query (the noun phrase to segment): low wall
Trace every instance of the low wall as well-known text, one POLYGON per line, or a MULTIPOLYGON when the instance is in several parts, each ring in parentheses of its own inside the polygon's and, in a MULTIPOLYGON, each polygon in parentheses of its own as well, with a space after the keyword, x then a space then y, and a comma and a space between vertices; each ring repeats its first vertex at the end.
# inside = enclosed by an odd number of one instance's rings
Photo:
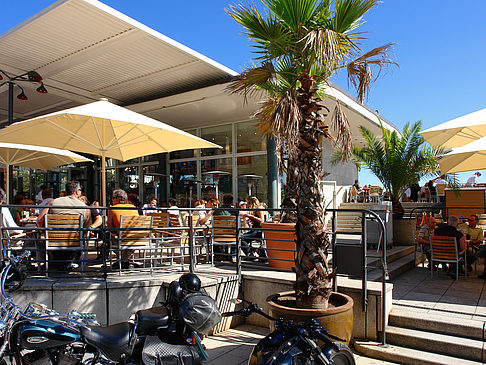
MULTIPOLYGON (((182 274, 178 273, 173 275, 166 275, 158 277, 149 277, 139 278, 121 277, 107 278, 107 280, 61 278, 63 279, 44 279, 40 278, 28 279, 22 289, 10 294, 15 303, 23 308, 31 301, 44 304, 60 313, 67 313, 73 310, 83 312, 96 313, 98 322, 104 325, 109 325, 125 321, 138 310, 158 306, 166 299, 168 286, 172 281, 177 279, 182 274)), ((228 300, 238 296, 238 284, 236 275, 226 275, 214 278, 198 274, 202 281, 202 285, 211 297, 215 299, 221 311, 227 311, 234 310, 234 304, 228 300)), ((235 325, 238 319, 224 319, 216 328, 215 332, 223 331, 235 325)))
MULTIPOLYGON (((160 301, 165 301, 169 284, 182 274, 174 273, 173 275, 138 277, 109 277, 106 281, 93 279, 45 279, 41 278, 29 279, 20 290, 11 294, 15 303, 23 308, 32 301, 44 304, 60 313, 66 313, 74 309, 80 312, 96 313, 97 319, 101 324, 108 325, 125 321, 138 310, 160 305, 160 301)), ((353 337, 375 340, 382 328, 381 321, 381 283, 368 281, 368 309, 366 313, 362 311, 362 298, 361 281, 342 277, 338 277, 338 291, 352 297, 354 301, 354 324, 353 337)), ((286 272, 268 271, 248 271, 243 272, 242 281, 243 298, 256 303, 268 313, 266 298, 271 294, 291 290, 295 274, 286 272)), ((229 271, 207 269, 206 272, 196 272, 201 279, 203 286, 210 296, 214 298, 222 312, 234 310, 235 305, 229 300, 238 297, 238 278, 229 271)), ((244 319, 237 317, 224 318, 213 332, 218 333, 242 323, 244 319)), ((258 315, 254 314, 247 318, 246 322, 257 326, 268 327, 269 321, 258 315)), ((392 284, 386 284, 387 318, 392 306, 392 284)))

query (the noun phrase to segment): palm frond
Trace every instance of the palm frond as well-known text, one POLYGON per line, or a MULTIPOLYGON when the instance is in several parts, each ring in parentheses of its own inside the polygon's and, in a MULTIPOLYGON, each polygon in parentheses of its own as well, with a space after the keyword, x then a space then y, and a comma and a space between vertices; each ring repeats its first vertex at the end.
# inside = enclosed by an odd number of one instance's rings
POLYGON ((398 65, 397 63, 388 58, 388 53, 393 46, 393 44, 389 43, 374 49, 366 53, 347 64, 348 80, 356 89, 359 101, 362 102, 366 96, 372 84, 380 75, 383 68, 387 68, 392 65, 398 65), (372 74, 375 69, 375 75, 372 74))
POLYGON ((335 137, 335 144, 338 148, 342 150, 343 156, 343 160, 346 161, 349 159, 352 153, 352 139, 350 127, 349 122, 346 116, 341 107, 339 101, 336 105, 331 118, 332 126, 336 133, 337 137, 335 137))

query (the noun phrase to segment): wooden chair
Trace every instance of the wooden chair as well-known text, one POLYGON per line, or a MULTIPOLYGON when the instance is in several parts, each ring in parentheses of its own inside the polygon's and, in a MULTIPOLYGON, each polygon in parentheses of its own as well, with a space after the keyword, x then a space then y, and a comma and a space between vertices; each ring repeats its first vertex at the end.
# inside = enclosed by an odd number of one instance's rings
POLYGON ((212 257, 211 261, 214 265, 214 246, 222 247, 229 250, 228 255, 231 255, 231 247, 236 246, 237 234, 237 227, 238 221, 236 216, 213 216, 213 219, 211 233, 211 247, 212 257))
MULTIPOLYGON (((49 251, 80 251, 81 254, 85 252, 85 238, 83 232, 81 231, 82 225, 82 215, 78 214, 45 214, 45 247, 46 277, 48 274, 49 261, 48 256, 49 251)), ((84 272, 85 258, 81 257, 81 271, 84 272)))
POLYGON ((436 195, 435 195, 437 202, 441 201, 441 197, 444 198, 445 198, 445 190, 447 186, 446 184, 437 184, 436 187, 436 195))
POLYGON ((358 192, 353 184, 350 189, 350 201, 353 202, 357 203, 364 200, 364 193, 362 192, 358 193, 358 192))
MULTIPOLYGON (((152 228, 153 216, 140 216, 138 215, 134 216, 122 215, 120 218, 120 231, 117 236, 117 256, 120 263, 121 263, 122 256, 126 256, 126 258, 134 253, 135 250, 143 251, 144 265, 145 262, 147 250, 151 256, 152 244, 152 228), (123 255, 122 252, 128 253, 123 255)), ((152 271, 152 260, 150 256, 150 268, 152 271)), ((121 264, 118 266, 121 272, 121 264)))
POLYGON ((369 198, 371 202, 381 203, 381 188, 377 186, 371 186, 369 190, 369 198))
POLYGON ((467 279, 467 258, 466 251, 462 252, 458 251, 457 241, 455 237, 443 236, 430 236, 431 254, 431 261, 430 265, 431 273, 431 277, 433 276, 433 272, 434 262, 439 262, 452 264, 456 264, 456 281, 458 280, 459 268, 459 264, 462 260, 464 262, 464 266, 465 276, 467 279))

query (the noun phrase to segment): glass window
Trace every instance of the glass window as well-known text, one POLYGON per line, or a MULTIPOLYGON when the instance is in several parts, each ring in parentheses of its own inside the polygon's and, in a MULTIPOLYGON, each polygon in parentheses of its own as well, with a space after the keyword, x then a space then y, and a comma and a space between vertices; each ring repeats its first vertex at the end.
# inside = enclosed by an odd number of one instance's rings
POLYGON ((143 192, 144 196, 143 203, 147 203, 152 197, 156 197, 158 199, 160 184, 162 178, 161 174, 157 173, 157 165, 148 165, 142 167, 143 175, 143 192))
POLYGON ((170 197, 176 199, 180 207, 193 207, 194 202, 197 200, 197 166, 196 161, 186 161, 184 162, 170 163, 170 197))
POLYGON ((138 198, 139 192, 139 172, 137 166, 133 166, 129 167, 123 167, 117 169, 119 176, 118 180, 119 184, 119 188, 125 190, 129 194, 135 194, 138 198))
POLYGON ((260 135, 257 126, 258 122, 254 121, 248 121, 246 122, 241 122, 236 124, 237 144, 237 153, 249 152, 258 151, 266 151, 266 138, 260 135))
POLYGON ((203 183, 202 194, 202 198, 206 200, 211 197, 217 196, 221 202, 223 194, 232 194, 232 158, 223 158, 221 159, 216 159, 201 161, 201 175, 203 183))
POLYGON ((245 200, 248 195, 256 196, 261 201, 267 203, 268 190, 267 167, 267 155, 262 155, 260 156, 238 157, 237 160, 238 182, 238 201, 245 200))
POLYGON ((201 128, 201 138, 206 140, 217 144, 223 147, 222 149, 217 148, 211 149, 201 149, 201 156, 210 156, 217 155, 228 154, 232 153, 232 125, 230 124, 218 126, 205 128, 201 128))
MULTIPOLYGON (((170 153, 170 159, 177 159, 188 158, 192 158, 196 156, 196 150, 181 150, 179 151, 175 151, 170 153)), ((195 129, 191 130, 186 131, 186 132, 196 136, 197 134, 197 130, 195 129)))

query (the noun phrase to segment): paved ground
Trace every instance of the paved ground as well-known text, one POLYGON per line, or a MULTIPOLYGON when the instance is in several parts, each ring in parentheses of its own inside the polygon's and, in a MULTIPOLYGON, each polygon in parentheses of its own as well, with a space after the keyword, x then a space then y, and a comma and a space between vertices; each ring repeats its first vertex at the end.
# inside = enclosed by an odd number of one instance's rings
MULTIPOLYGON (((254 344, 261 338, 268 334, 269 330, 265 328, 247 325, 243 325, 238 327, 204 339, 204 343, 207 347, 210 360, 205 364, 212 365, 240 365, 247 364, 254 344)), ((359 355, 355 355, 357 365, 387 364, 391 363, 374 359, 367 358, 359 355)))
POLYGON ((458 281, 452 279, 442 272, 434 272, 432 279, 428 269, 420 266, 402 275, 393 281, 394 286, 393 293, 393 305, 402 307, 405 306, 410 307, 425 308, 435 312, 442 312, 450 317, 464 318, 486 322, 486 281, 481 279, 477 278, 478 273, 482 273, 482 264, 477 266, 477 272, 471 272, 467 279, 461 274, 458 281))
MULTIPOLYGON (((441 313, 450 318, 464 318, 486 322, 486 281, 477 278, 477 274, 482 272, 482 264, 479 264, 476 272, 471 272, 466 280, 462 274, 457 282, 441 272, 435 272, 432 278, 428 269, 420 266, 402 275, 393 281, 394 286, 393 293, 393 306, 426 309, 436 314, 441 313)), ((203 341, 208 348, 210 358, 209 365, 234 365, 247 364, 253 345, 261 338, 269 332, 267 328, 244 325, 220 334, 207 338, 203 341)), ((387 362, 368 358, 355 354, 356 364, 391 364, 387 362)))

